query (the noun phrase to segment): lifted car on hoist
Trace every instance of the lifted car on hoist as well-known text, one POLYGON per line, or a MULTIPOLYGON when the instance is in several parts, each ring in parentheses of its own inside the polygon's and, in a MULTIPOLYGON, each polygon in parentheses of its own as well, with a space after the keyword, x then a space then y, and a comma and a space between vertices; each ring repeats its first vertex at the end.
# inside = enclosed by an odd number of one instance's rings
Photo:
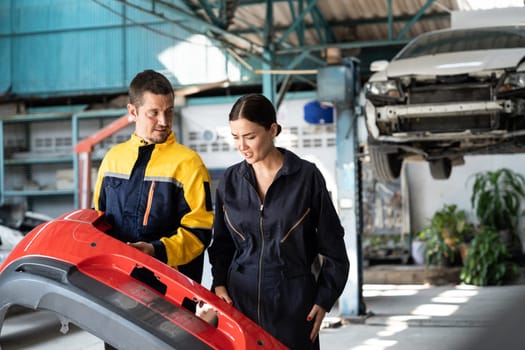
POLYGON ((390 181, 399 177, 403 161, 409 159, 428 161, 432 177, 436 179, 449 179, 453 165, 462 164, 466 155, 525 152, 525 25, 449 29, 430 32, 418 36, 404 47, 391 61, 377 61, 372 63, 371 70, 375 72, 365 86, 366 106, 366 124, 368 132, 368 146, 370 158, 376 176, 382 180, 390 181))

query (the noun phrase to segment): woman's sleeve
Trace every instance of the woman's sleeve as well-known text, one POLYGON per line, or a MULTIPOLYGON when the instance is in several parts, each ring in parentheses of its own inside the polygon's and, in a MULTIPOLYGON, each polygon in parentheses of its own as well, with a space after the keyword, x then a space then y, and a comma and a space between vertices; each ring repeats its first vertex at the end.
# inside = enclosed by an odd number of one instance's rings
POLYGON ((315 196, 315 201, 318 205, 317 210, 318 216, 317 239, 319 248, 318 252, 322 257, 322 264, 318 280, 318 289, 315 303, 321 306, 326 310, 329 311, 342 293, 347 281, 349 270, 349 262, 344 239, 344 229, 341 224, 340 220, 332 201, 321 173, 317 171, 316 179, 318 190, 315 196))
POLYGON ((212 232, 212 241, 211 245, 208 249, 208 253, 210 261, 213 279, 212 290, 216 286, 226 286, 228 270, 235 252, 235 245, 226 225, 225 219, 224 206, 221 189, 224 184, 219 184, 216 192, 215 203, 215 210, 213 227, 212 232))

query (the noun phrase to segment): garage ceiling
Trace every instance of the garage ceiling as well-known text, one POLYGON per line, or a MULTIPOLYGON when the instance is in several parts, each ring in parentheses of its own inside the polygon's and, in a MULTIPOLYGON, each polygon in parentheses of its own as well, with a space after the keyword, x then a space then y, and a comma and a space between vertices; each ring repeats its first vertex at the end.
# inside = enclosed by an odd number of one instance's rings
POLYGON ((277 54, 289 52, 302 52, 305 48, 309 51, 317 51, 336 46, 345 47, 357 47, 369 45, 368 41, 393 41, 412 37, 424 31, 446 27, 449 23, 449 14, 445 8, 449 10, 457 9, 456 0, 439 1, 440 5, 434 0, 398 0, 394 1, 382 0, 293 0, 185 0, 195 15, 211 23, 222 26, 230 32, 261 47, 269 47, 273 45, 277 54), (221 23, 219 13, 228 13, 227 20, 221 23), (221 3, 231 5, 226 9, 217 6, 221 3), (389 19, 393 23, 389 27, 389 19))
POLYGON ((343 56, 356 56, 362 60, 362 72, 366 72, 370 61, 376 59, 389 59, 410 39, 423 32, 448 27, 450 23, 450 11, 458 10, 457 0, 251 0, 155 0, 138 2, 133 0, 115 0, 128 6, 154 15, 165 20, 173 21, 185 29, 212 38, 218 46, 223 47, 234 58, 251 69, 267 72, 278 70, 280 73, 301 74, 301 70, 311 70, 326 64, 327 51, 335 48, 343 56))

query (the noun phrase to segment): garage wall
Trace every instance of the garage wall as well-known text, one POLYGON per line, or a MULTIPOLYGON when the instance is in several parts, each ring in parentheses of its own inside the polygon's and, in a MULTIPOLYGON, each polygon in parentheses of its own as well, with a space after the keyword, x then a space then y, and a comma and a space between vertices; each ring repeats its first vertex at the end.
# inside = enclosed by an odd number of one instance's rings
MULTIPOLYGON (((169 21, 149 14, 112 0, 83 1, 73 0, 0 0, 0 96, 6 94, 23 97, 48 97, 70 95, 88 95, 108 93, 126 93, 129 83, 136 73, 145 69, 154 69, 162 72, 176 85, 194 84, 224 80, 227 76, 232 82, 255 77, 235 61, 229 60, 222 50, 215 46, 203 36, 192 37, 193 25, 175 12, 166 10, 166 18, 184 22, 186 30, 169 21), (186 81, 189 75, 192 81, 186 81)), ((195 27, 198 33, 200 28, 195 27)))
MULTIPOLYGON (((418 232, 428 224, 434 212, 442 208, 444 204, 456 204, 458 208, 465 210, 471 215, 471 219, 476 222, 475 214, 470 203, 473 182, 472 175, 480 171, 495 170, 505 167, 525 175, 525 154, 514 154, 512 155, 490 155, 465 157, 465 165, 453 167, 451 177, 447 180, 432 180, 427 162, 407 162, 404 169, 406 176, 410 198, 410 211, 412 232, 418 232)), ((520 226, 520 235, 522 242, 525 242, 524 226, 525 220, 522 219, 520 226)))
MULTIPOLYGON (((275 140, 276 145, 289 149, 303 158, 315 163, 325 177, 328 190, 331 191, 335 201, 337 193, 335 181, 336 143, 335 123, 323 124, 309 124, 304 119, 304 105, 316 98, 314 94, 300 94, 287 100, 283 101, 277 112, 277 121, 283 127, 282 132, 275 140)), ((182 135, 177 137, 186 145, 199 153, 207 167, 211 170, 220 170, 243 160, 233 142, 228 122, 228 115, 233 104, 237 98, 232 97, 227 102, 201 105, 189 105, 181 109, 182 121, 182 135)))

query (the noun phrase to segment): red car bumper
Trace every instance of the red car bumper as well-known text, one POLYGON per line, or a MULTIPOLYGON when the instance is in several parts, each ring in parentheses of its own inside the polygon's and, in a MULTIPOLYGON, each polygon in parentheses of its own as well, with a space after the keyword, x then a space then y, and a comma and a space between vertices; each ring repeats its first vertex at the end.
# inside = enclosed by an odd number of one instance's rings
POLYGON ((192 349, 287 349, 282 344, 232 306, 224 302, 207 289, 165 264, 123 243, 104 233, 108 226, 103 219, 103 212, 85 209, 70 212, 33 230, 19 243, 0 267, 0 318, 2 322, 9 307, 16 304, 36 309, 51 310, 80 327, 89 331, 112 345, 128 349, 145 347, 163 349, 183 348, 192 349), (182 306, 185 300, 208 304, 215 310, 218 320, 217 326, 212 325, 182 306), (149 283, 137 275, 150 276, 154 283, 149 283))

